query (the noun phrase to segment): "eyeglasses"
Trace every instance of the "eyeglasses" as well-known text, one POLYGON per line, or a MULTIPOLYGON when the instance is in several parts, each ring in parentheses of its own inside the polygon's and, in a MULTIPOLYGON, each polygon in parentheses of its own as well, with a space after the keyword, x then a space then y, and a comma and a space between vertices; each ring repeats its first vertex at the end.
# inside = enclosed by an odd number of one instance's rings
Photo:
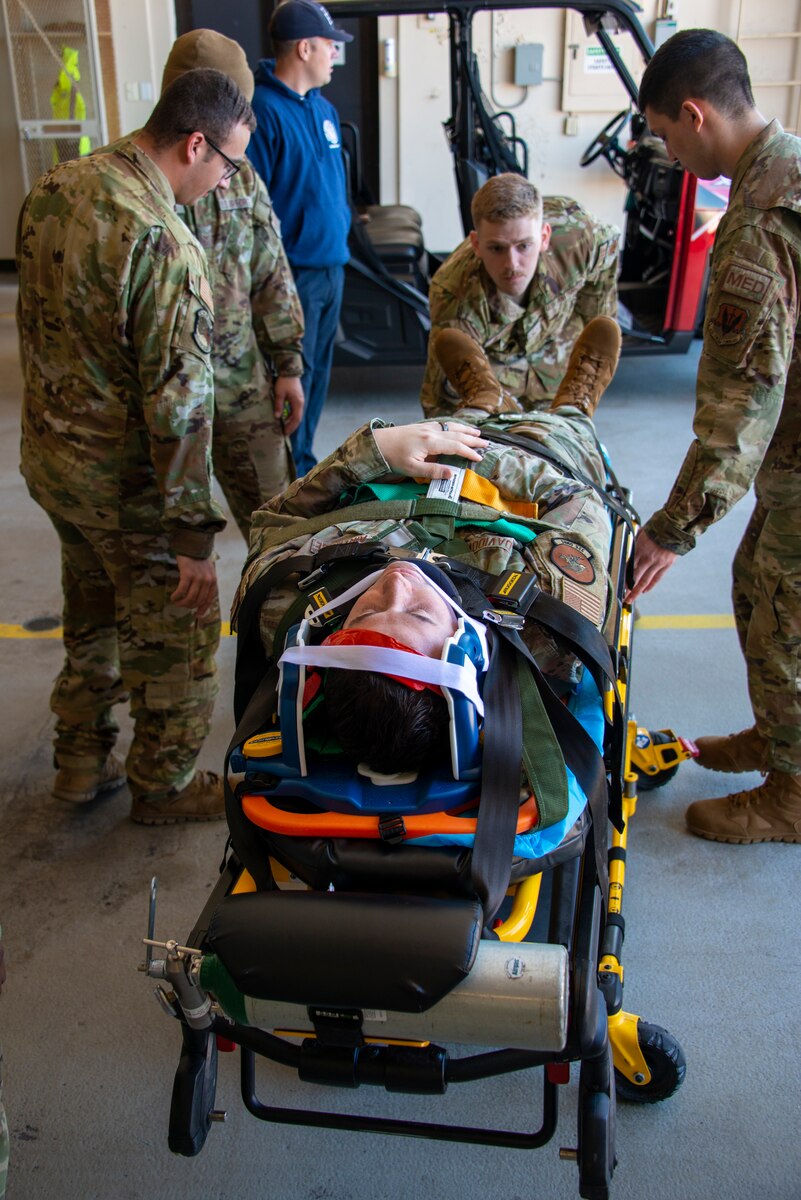
MULTIPOLYGON (((234 161, 211 140, 204 133, 204 137, 209 147, 219 155, 228 165, 226 170, 223 176, 223 180, 229 180, 235 176, 240 170, 240 164, 234 161)), ((188 136, 194 130, 181 130, 179 132, 188 136)))
POLYGON ((228 165, 226 170, 222 178, 225 180, 229 180, 235 176, 240 170, 240 164, 233 160, 226 154, 213 142, 209 139, 207 135, 204 135, 207 143, 228 165))

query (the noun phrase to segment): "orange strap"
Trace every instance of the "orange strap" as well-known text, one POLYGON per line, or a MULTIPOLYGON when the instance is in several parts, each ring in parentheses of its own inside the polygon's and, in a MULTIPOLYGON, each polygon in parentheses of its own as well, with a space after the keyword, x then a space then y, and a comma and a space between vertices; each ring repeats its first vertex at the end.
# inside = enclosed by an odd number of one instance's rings
POLYGON ((536 519, 538 515, 538 503, 519 500, 511 500, 502 498, 498 489, 490 480, 469 469, 466 469, 459 498, 480 503, 499 511, 512 513, 517 515, 536 519))
MULTIPOLYGON (((363 816, 333 812, 299 813, 285 811, 272 805, 264 795, 245 795, 242 800, 243 811, 251 822, 271 832, 299 837, 317 836, 380 839, 378 815, 363 816)), ((403 816, 405 830, 404 839, 448 833, 475 834, 477 819, 459 817, 458 813, 474 806, 474 801, 460 808, 447 812, 403 816)), ((540 821, 536 798, 532 795, 520 806, 517 827, 518 834, 530 831, 540 821)))

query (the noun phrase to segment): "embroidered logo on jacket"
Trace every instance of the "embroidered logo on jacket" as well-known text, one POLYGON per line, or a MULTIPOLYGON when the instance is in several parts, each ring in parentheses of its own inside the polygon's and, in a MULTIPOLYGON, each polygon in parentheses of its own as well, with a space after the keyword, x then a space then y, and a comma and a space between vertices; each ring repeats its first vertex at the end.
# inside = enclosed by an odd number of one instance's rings
POLYGON ((749 314, 747 310, 739 306, 728 303, 721 303, 711 322, 712 330, 718 343, 722 345, 734 344, 742 340, 746 332, 749 314))
POLYGON ((329 119, 325 119, 323 123, 323 131, 331 149, 336 149, 340 147, 339 137, 334 123, 329 119))

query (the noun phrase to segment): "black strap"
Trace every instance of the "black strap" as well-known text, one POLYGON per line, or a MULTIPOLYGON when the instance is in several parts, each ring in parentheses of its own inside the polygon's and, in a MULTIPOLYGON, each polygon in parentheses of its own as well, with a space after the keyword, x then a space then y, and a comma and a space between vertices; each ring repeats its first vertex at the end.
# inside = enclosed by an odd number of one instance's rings
MULTIPOLYGON (((608 646, 594 624, 570 607, 549 594, 536 590, 529 594, 530 602, 526 614, 548 630, 557 634, 590 672, 601 696, 607 681, 611 686, 614 698, 612 722, 607 722, 609 747, 613 762, 623 761, 621 755, 625 726, 617 688, 617 681, 608 646)), ((595 745, 580 723, 555 695, 528 648, 517 633, 514 643, 531 665, 541 693, 544 687, 558 708, 554 710, 560 715, 567 713, 573 723, 573 732, 563 740, 567 733, 564 723, 559 727, 563 730, 560 740, 565 760, 574 772, 590 800, 591 794, 582 777, 582 771, 590 787, 599 774, 596 759, 603 763, 595 745), (575 766, 572 760, 574 753, 579 754, 575 766), (579 750, 583 743, 587 743, 583 751, 579 750)), ((492 577, 460 562, 448 564, 448 575, 457 580, 466 610, 470 615, 481 619, 486 605, 486 592, 492 590, 492 577)), ((622 833, 622 781, 614 771, 610 778, 608 794, 604 785, 605 805, 608 809, 608 817, 618 830, 622 833)), ((504 633, 510 634, 514 631, 505 628, 504 633)))
MULTIPOLYGON (((622 519, 634 534, 634 524, 640 524, 640 519, 636 511, 628 500, 616 477, 607 463, 600 445, 596 442, 611 484, 612 489, 608 490, 565 460, 550 448, 546 448, 531 434, 516 433, 491 427, 486 429, 485 435, 489 440, 519 448, 531 452, 533 443, 535 443, 537 456, 557 467, 564 473, 597 493, 607 507, 622 519)), ((532 414, 533 420, 537 414, 532 414)))
POLYGON ((489 933, 490 923, 501 905, 509 883, 520 800, 520 783, 522 744, 522 717, 520 693, 517 678, 515 653, 510 644, 490 629, 488 633, 490 660, 484 688, 485 709, 481 792, 471 862, 471 878, 484 910, 485 926, 489 933))

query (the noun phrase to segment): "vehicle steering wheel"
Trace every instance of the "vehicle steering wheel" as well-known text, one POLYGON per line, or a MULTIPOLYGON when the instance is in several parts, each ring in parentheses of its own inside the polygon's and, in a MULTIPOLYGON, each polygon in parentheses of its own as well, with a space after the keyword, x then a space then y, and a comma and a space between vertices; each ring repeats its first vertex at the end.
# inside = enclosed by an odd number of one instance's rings
POLYGON ((579 161, 581 167, 586 167, 594 162, 601 156, 605 157, 616 174, 622 174, 622 169, 626 159, 626 152, 621 146, 617 139, 630 115, 630 108, 615 115, 597 135, 587 148, 579 161))

